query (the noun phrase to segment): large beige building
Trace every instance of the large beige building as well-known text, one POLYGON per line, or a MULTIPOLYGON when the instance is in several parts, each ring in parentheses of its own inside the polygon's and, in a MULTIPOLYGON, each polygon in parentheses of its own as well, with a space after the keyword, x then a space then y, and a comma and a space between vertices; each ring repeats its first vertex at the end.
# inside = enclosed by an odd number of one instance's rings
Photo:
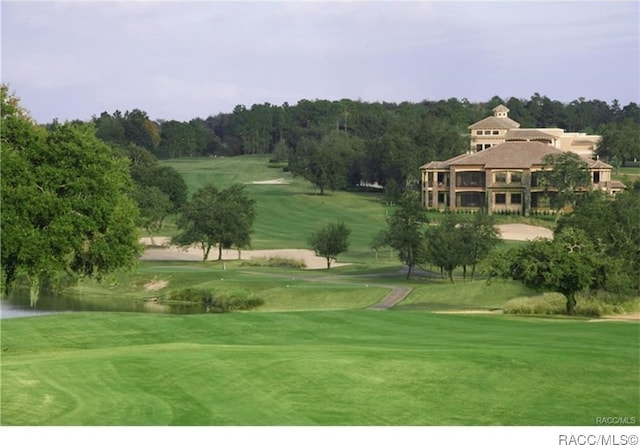
POLYGON ((440 209, 486 209, 489 213, 504 212, 528 214, 533 210, 550 208, 549 192, 539 185, 538 177, 543 168, 543 158, 549 154, 558 154, 569 151, 578 154, 589 168, 592 180, 591 189, 600 189, 609 194, 614 194, 624 189, 624 184, 611 179, 612 166, 595 159, 595 151, 600 140, 600 136, 566 132, 557 128, 520 128, 520 124, 508 117, 509 109, 502 104, 493 109, 494 114, 469 126, 470 133, 470 148, 467 153, 444 161, 434 161, 422 166, 422 194, 425 207, 440 209))
MULTIPOLYGON (((424 207, 442 210, 449 209, 484 209, 491 213, 507 211, 527 215, 533 210, 550 209, 549 192, 539 182, 539 175, 543 168, 543 158, 549 154, 560 154, 564 151, 545 142, 535 141, 507 141, 483 149, 477 152, 463 154, 445 161, 433 161, 421 167, 422 175, 422 192, 424 207)), ((600 189, 609 194, 614 194, 624 189, 624 184, 611 179, 612 166, 585 156, 581 156, 588 167, 592 180, 591 189, 600 189)))
POLYGON ((468 127, 471 133, 469 153, 481 151, 507 141, 535 141, 547 144, 564 151, 570 151, 585 157, 595 157, 595 151, 601 139, 599 135, 589 135, 585 133, 570 132, 557 128, 520 128, 520 124, 508 117, 509 109, 502 104, 493 109, 494 115, 481 120, 468 127))
MULTIPOLYGON (((506 212, 528 215, 532 210, 550 209, 549 191, 540 184, 539 177, 544 165, 543 158, 549 154, 561 154, 562 150, 545 143, 536 141, 508 141, 474 153, 468 153, 443 161, 434 161, 422 166, 422 192, 424 207, 442 210, 449 209, 486 209, 489 213, 506 212)), ((591 174, 591 189, 599 189, 609 194, 614 194, 624 189, 622 182, 611 180, 612 166, 603 162, 582 156, 591 174)))

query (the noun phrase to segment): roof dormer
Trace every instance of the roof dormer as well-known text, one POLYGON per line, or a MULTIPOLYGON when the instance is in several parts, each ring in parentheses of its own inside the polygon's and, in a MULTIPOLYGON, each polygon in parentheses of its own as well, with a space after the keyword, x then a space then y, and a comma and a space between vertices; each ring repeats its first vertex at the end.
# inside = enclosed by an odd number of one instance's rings
POLYGON ((493 108, 494 116, 494 117, 501 118, 506 118, 508 117, 508 113, 510 110, 505 106, 501 104, 493 108))

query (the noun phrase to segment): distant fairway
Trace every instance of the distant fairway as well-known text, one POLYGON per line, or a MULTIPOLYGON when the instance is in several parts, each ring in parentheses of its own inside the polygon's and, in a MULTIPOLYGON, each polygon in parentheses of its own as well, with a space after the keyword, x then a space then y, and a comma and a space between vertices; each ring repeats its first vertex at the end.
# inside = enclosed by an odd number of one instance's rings
POLYGON ((326 196, 317 195, 312 185, 300 178, 293 178, 291 174, 279 168, 269 168, 269 156, 263 155, 226 158, 205 158, 163 161, 163 165, 169 165, 175 168, 183 175, 191 192, 209 183, 223 188, 235 183, 246 184, 251 195, 257 202, 257 217, 254 227, 255 231, 252 238, 252 248, 257 249, 290 248, 306 248, 308 236, 326 223, 342 220, 352 229, 351 248, 346 258, 359 257, 366 253, 371 258, 373 254, 369 245, 375 234, 386 226, 386 209, 382 202, 382 195, 377 193, 355 193, 326 190, 326 196), (280 178, 292 181, 288 184, 275 185, 265 184, 252 184, 253 181, 275 180, 280 178))
POLYGON ((634 323, 591 323, 584 321, 514 319, 498 316, 438 315, 420 312, 372 311, 341 311, 333 312, 250 313, 219 315, 168 315, 79 313, 2 321, 2 425, 594 425, 596 416, 640 416, 638 381, 640 324, 634 323))

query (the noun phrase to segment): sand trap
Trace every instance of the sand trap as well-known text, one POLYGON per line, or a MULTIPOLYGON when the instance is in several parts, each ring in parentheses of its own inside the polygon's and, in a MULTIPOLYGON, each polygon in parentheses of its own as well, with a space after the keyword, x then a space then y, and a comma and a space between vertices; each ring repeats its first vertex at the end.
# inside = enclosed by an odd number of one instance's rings
POLYGON ((168 281, 164 280, 154 280, 147 283, 146 283, 144 287, 146 291, 156 291, 162 289, 168 285, 168 281))
MULTIPOLYGON (((140 242, 144 245, 148 247, 142 255, 140 260, 167 261, 202 261, 202 250, 196 247, 191 247, 186 249, 168 245, 169 238, 165 237, 154 237, 155 247, 150 247, 151 243, 150 238, 141 238, 140 242)), ((272 250, 245 250, 241 251, 241 259, 264 258, 283 258, 304 261, 307 269, 326 269, 326 259, 322 257, 316 256, 314 251, 307 249, 276 249, 272 250)), ((238 251, 233 249, 225 249, 221 252, 223 260, 238 260, 238 251)), ((212 249, 209 255, 209 261, 216 261, 218 257, 218 253, 217 249, 212 249)), ((348 265, 349 263, 332 262, 331 268, 348 265)))
POLYGON ((432 311, 432 313, 443 314, 497 314, 501 314, 504 312, 500 309, 496 310, 448 310, 436 311, 432 311))
POLYGON ((542 227, 523 224, 502 224, 497 226, 500 232, 501 238, 507 240, 528 241, 537 238, 545 238, 549 239, 553 238, 553 231, 549 229, 542 227))
POLYGON ((597 319, 593 319, 589 320, 590 322, 625 321, 636 321, 640 322, 640 313, 634 313, 632 314, 622 314, 608 315, 597 319))
POLYGON ((290 184, 291 181, 287 180, 283 178, 280 178, 271 180, 254 181, 250 183, 252 184, 265 185, 285 185, 290 184))
MULTIPOLYGON (((150 238, 141 238, 140 242, 147 247, 140 259, 144 260, 167 261, 202 261, 202 250, 196 247, 182 248, 168 245, 169 237, 154 237, 155 245, 151 244, 150 238)), ((265 258, 274 257, 304 261, 308 269, 326 269, 326 259, 315 255, 314 251, 307 249, 276 249, 272 250, 242 250, 240 259, 265 258)), ((503 239, 524 241, 539 238, 552 238, 553 232, 549 229, 541 227, 523 224, 503 224, 497 226, 503 239)), ((238 251, 231 249, 223 249, 222 260, 238 260, 238 251)), ((256 181, 255 184, 283 184, 288 182, 282 178, 269 181, 256 181)), ((212 249, 209 255, 209 261, 215 261, 218 257, 217 249, 212 249)), ((340 267, 350 263, 333 262, 331 267, 340 267)))

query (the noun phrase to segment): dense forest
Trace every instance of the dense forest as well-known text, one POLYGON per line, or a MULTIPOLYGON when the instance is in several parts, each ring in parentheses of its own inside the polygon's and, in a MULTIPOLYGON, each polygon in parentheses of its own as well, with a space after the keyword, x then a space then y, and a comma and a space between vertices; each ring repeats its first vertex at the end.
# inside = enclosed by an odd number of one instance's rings
POLYGON ((530 99, 494 97, 486 103, 472 103, 466 100, 451 99, 416 103, 370 103, 345 99, 337 101, 319 100, 301 100, 295 105, 254 104, 249 108, 239 104, 229 113, 221 113, 204 119, 195 118, 187 122, 172 120, 154 120, 142 110, 103 112, 92 119, 99 139, 123 147, 134 145, 145 149, 157 159, 164 159, 197 156, 232 156, 250 154, 271 154, 274 162, 287 163, 292 172, 306 177, 321 188, 344 188, 364 182, 398 186, 401 190, 419 179, 419 166, 432 160, 442 160, 464 152, 468 146, 468 125, 493 114, 491 109, 502 103, 510 109, 510 117, 525 127, 555 127, 573 131, 603 135, 603 141, 597 154, 615 167, 640 159, 640 107, 633 102, 623 106, 615 100, 609 104, 603 101, 580 98, 567 104, 535 93, 530 99), (331 165, 330 174, 325 171, 331 165))

